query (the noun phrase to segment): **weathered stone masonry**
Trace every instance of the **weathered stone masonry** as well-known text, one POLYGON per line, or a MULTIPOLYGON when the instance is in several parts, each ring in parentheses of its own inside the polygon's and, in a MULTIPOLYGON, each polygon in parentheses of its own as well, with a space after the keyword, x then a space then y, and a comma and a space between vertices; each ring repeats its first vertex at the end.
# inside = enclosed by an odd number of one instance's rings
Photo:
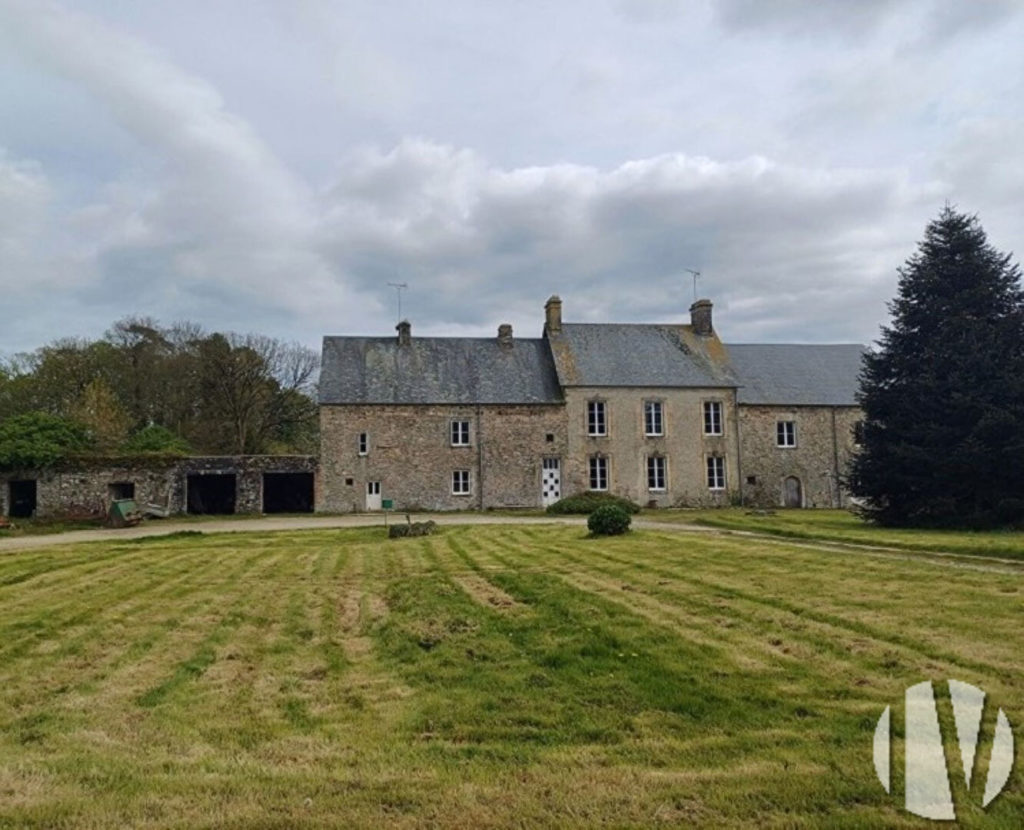
POLYGON ((166 506, 172 514, 188 513, 188 486, 189 476, 235 476, 234 513, 260 513, 263 509, 264 473, 305 473, 316 478, 317 458, 309 456, 226 456, 222 457, 154 458, 135 458, 130 464, 114 459, 81 459, 50 470, 9 471, 0 476, 0 515, 9 515, 10 481, 34 480, 36 484, 36 516, 42 518, 72 515, 93 515, 106 513, 112 499, 121 495, 123 485, 132 485, 136 503, 166 506))

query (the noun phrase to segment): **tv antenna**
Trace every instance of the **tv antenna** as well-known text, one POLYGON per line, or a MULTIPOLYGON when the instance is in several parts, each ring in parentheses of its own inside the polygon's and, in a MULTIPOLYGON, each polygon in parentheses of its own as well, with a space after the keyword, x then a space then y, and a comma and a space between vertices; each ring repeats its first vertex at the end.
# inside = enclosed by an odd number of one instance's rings
POLYGON ((701 276, 701 272, 696 270, 686 268, 685 270, 693 276, 693 287, 694 303, 698 299, 697 288, 697 281, 701 276))
POLYGON ((398 308, 398 321, 402 322, 401 297, 401 291, 408 289, 408 284, 403 282, 403 283, 388 282, 387 285, 396 289, 398 308))

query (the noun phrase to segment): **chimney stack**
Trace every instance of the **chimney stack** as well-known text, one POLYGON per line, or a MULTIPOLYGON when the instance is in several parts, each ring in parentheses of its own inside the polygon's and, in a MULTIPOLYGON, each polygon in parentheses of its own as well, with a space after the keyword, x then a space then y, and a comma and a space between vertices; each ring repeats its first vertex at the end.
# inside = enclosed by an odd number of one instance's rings
POLYGON ((550 334, 555 334, 560 333, 562 322, 562 301, 558 295, 552 295, 545 304, 545 333, 550 334))
POLYGON ((712 302, 707 299, 698 299, 690 306, 691 321, 691 325, 695 334, 702 336, 711 336, 714 334, 712 322, 712 302))
POLYGON ((408 346, 411 342, 411 323, 407 320, 402 320, 397 324, 396 329, 398 332, 398 343, 402 346, 408 346))
POLYGON ((497 339, 500 346, 505 349, 511 349, 513 345, 513 329, 511 324, 504 323, 499 325, 497 339))

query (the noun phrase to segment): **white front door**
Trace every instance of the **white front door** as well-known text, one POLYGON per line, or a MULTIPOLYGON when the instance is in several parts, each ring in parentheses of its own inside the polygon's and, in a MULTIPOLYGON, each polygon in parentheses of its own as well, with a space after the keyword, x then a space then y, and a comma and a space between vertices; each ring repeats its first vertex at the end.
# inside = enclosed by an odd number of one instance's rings
POLYGON ((560 458, 544 458, 542 464, 542 505, 546 507, 560 499, 560 458))
POLYGON ((381 486, 379 481, 371 481, 367 482, 366 511, 380 511, 382 506, 381 491, 381 486))

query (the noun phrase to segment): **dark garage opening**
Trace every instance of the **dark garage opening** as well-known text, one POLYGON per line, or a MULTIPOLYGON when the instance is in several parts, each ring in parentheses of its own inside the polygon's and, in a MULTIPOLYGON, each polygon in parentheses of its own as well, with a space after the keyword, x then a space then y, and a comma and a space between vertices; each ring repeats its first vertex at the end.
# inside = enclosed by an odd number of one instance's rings
POLYGON ((36 480, 11 480, 9 484, 9 515, 13 518, 31 518, 35 513, 37 506, 37 485, 36 480))
POLYGON ((236 493, 236 476, 232 474, 218 474, 202 475, 194 474, 187 477, 187 508, 189 514, 231 514, 235 513, 236 493))
POLYGON ((263 513, 312 513, 314 508, 314 477, 312 473, 265 473, 263 477, 263 513))
POLYGON ((108 496, 111 501, 118 500, 135 498, 135 486, 134 482, 115 482, 108 485, 108 496))

